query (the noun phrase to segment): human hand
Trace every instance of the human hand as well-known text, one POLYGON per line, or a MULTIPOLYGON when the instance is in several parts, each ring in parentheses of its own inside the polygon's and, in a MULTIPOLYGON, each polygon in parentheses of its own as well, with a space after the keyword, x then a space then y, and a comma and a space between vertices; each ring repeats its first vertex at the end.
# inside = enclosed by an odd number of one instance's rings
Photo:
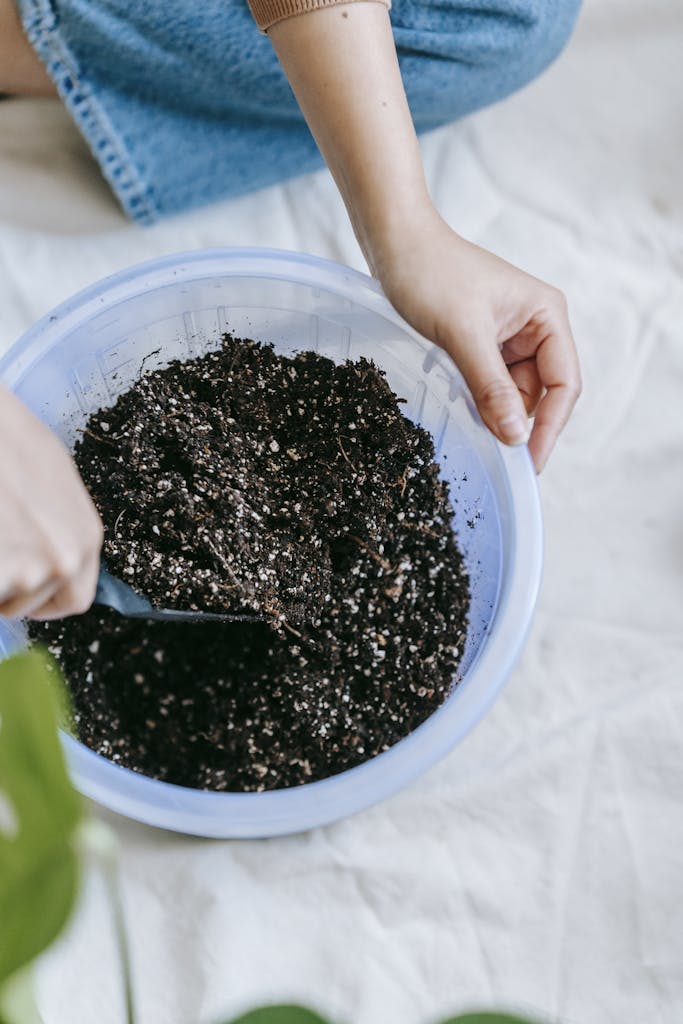
POLYGON ((275 24, 268 33, 310 128, 339 187, 362 250, 390 301, 410 324, 449 353, 464 376, 485 423, 504 443, 523 443, 529 435, 529 415, 536 415, 528 446, 539 473, 577 400, 580 389, 580 372, 563 296, 556 290, 458 236, 439 216, 429 198, 418 145, 402 81, 387 9, 376 3, 345 5, 342 20, 336 7, 320 8, 275 24))
POLYGON ((16 397, 0 385, 0 616, 11 618, 53 619, 84 612, 90 607, 95 592, 103 532, 100 519, 65 447, 16 397))
POLYGON ((453 359, 467 383, 484 422, 500 440, 511 445, 527 442, 537 472, 541 471, 580 394, 582 380, 563 293, 455 234, 432 207, 418 217, 414 230, 401 228, 369 258, 393 307, 418 331, 444 349, 453 359), (532 428, 527 417, 534 416, 532 428))

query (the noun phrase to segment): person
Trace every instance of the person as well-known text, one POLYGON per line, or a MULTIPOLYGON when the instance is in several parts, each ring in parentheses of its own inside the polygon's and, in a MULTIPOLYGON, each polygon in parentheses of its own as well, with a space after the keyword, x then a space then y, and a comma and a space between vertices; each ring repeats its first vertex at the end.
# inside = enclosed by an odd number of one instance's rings
MULTIPOLYGON (((394 307, 414 328, 448 352, 466 380, 483 421, 504 444, 527 444, 540 473, 580 393, 580 370, 562 293, 463 238, 442 219, 429 197, 418 146, 418 133, 452 121, 510 93, 538 75, 564 47, 576 18, 580 0, 392 0, 325 0, 249 0, 207 0, 195 5, 186 0, 16 0, 0 0, 0 93, 61 97, 85 136, 126 213, 142 224, 226 196, 258 189, 327 163, 340 191, 364 256, 394 307)), ((67 452, 12 394, 0 391, 0 616, 48 619, 84 612, 93 600, 103 528, 67 452)))

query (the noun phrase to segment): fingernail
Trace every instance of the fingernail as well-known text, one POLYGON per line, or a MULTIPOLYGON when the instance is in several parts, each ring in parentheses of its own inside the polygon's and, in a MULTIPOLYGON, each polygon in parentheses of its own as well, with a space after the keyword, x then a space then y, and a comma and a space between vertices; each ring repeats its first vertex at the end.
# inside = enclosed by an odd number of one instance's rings
POLYGON ((526 443, 530 435, 530 426, 528 421, 515 414, 501 419, 498 422, 499 429, 506 442, 517 445, 526 443))

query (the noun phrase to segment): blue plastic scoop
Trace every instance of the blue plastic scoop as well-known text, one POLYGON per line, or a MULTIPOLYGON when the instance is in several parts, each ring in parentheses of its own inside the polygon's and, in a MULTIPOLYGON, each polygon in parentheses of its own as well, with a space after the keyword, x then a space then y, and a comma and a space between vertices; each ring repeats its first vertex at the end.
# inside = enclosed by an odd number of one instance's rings
POLYGON ((101 564, 94 603, 108 607, 127 618, 169 622, 203 623, 214 622, 266 622, 266 616, 253 613, 237 613, 231 614, 154 608, 148 600, 133 590, 128 584, 111 574, 105 567, 101 564))

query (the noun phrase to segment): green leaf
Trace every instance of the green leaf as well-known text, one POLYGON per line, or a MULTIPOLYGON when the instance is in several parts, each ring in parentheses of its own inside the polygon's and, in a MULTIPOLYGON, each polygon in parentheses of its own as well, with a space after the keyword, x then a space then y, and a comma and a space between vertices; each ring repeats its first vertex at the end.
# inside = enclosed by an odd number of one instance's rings
POLYGON ((69 780, 56 726, 65 708, 64 692, 56 665, 47 654, 32 649, 0 663, 0 922, 0 984, 44 950, 60 932, 73 909, 78 881, 78 863, 73 839, 82 817, 82 803, 69 780))
POLYGON ((31 968, 26 968, 13 974, 11 978, 0 988, 0 1024, 43 1024, 36 1005, 34 996, 33 977, 31 968))
POLYGON ((526 1018, 522 1018, 503 1013, 493 1012, 485 1012, 481 1013, 472 1013, 450 1018, 440 1024, 538 1024, 526 1018))
POLYGON ((303 1007, 291 1005, 281 1005, 264 1007, 254 1010, 228 1023, 231 1024, 330 1024, 315 1013, 303 1007))

